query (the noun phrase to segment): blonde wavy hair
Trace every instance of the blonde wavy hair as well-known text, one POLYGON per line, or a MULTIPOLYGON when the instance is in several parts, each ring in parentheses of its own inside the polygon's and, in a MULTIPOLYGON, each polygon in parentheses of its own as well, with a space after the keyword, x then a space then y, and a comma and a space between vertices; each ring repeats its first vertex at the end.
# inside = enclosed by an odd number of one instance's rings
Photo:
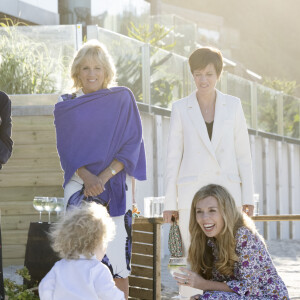
POLYGON ((73 89, 77 90, 82 88, 82 83, 78 77, 82 63, 86 60, 94 60, 98 63, 104 68, 105 76, 104 82, 102 88, 108 88, 117 85, 115 79, 116 81, 116 71, 114 63, 112 58, 106 49, 105 45, 101 44, 98 40, 92 39, 85 43, 78 51, 75 57, 71 66, 71 77, 73 81, 73 89))
POLYGON ((200 189, 195 195, 192 202, 190 215, 189 230, 191 238, 191 242, 188 253, 188 260, 191 266, 192 271, 196 272, 206 279, 211 279, 213 264, 220 273, 224 275, 233 275, 234 268, 234 264, 238 261, 238 257, 235 251, 236 245, 235 235, 238 229, 243 226, 248 228, 255 234, 259 235, 252 220, 238 209, 233 198, 225 188, 219 185, 211 184, 200 189), (213 257, 212 248, 207 243, 209 239, 202 230, 196 219, 196 206, 198 202, 210 196, 214 197, 217 200, 219 209, 224 221, 224 228, 217 236, 213 238, 218 250, 218 259, 216 262, 213 257))
POLYGON ((92 257, 96 248, 101 244, 106 246, 109 241, 113 239, 115 232, 115 225, 111 218, 108 214, 106 208, 93 202, 91 203, 84 202, 81 207, 75 207, 68 211, 64 217, 59 222, 52 225, 49 234, 53 250, 62 258, 69 259, 78 259, 81 254, 85 255, 88 258, 92 257))

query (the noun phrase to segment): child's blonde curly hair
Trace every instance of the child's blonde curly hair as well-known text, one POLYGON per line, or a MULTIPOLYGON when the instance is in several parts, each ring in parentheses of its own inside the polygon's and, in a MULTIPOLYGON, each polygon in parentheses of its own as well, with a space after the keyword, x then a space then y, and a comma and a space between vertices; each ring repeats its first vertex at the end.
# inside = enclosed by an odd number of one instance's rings
POLYGON ((68 211, 64 217, 57 223, 52 225, 50 232, 50 238, 53 250, 62 258, 69 259, 78 259, 81 254, 89 258, 93 257, 95 249, 101 244, 106 245, 111 240, 113 239, 115 232, 115 225, 111 218, 108 214, 106 208, 93 202, 91 203, 84 202, 80 207, 75 207, 68 211))

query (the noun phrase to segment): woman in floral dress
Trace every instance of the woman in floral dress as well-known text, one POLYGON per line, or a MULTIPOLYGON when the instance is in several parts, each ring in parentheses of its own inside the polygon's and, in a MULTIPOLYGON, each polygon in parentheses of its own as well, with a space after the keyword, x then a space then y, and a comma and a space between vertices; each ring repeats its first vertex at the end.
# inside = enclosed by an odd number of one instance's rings
POLYGON ((191 244, 189 249, 188 260, 192 270, 182 268, 183 274, 175 273, 178 284, 193 287, 204 291, 202 295, 195 295, 193 299, 228 299, 232 300, 239 299, 289 299, 287 288, 277 272, 263 239, 258 233, 253 222, 248 216, 237 209, 235 202, 226 189, 220 186, 211 184, 200 189, 195 195, 192 203, 189 228, 191 236, 191 244))

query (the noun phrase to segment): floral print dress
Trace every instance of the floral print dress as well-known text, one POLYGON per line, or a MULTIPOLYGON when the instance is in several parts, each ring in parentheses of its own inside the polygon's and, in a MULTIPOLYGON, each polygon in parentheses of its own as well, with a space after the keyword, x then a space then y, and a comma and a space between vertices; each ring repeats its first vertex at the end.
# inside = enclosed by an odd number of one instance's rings
MULTIPOLYGON (((214 281, 225 282, 235 292, 210 291, 206 291, 201 295, 199 299, 216 299, 220 300, 251 299, 259 299, 268 300, 281 299, 279 300, 289 299, 287 288, 281 278, 278 274, 270 256, 264 244, 260 238, 254 234, 246 227, 242 227, 238 229, 236 236, 236 252, 239 257, 239 261, 235 264, 233 276, 225 276, 221 274, 214 268, 212 276, 214 281)), ((216 246, 212 240, 208 240, 208 245, 213 248, 213 254, 216 260, 217 258, 217 250, 216 246)))

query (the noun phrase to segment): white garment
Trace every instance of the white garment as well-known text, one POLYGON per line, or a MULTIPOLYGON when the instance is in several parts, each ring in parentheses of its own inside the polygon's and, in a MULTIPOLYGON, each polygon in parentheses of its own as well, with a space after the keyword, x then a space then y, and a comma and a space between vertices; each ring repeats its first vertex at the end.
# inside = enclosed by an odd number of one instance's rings
POLYGON ((241 206, 245 204, 253 205, 253 180, 251 154, 247 126, 240 99, 217 91, 212 139, 210 141, 207 130, 197 99, 196 91, 187 97, 177 101, 173 104, 170 124, 166 170, 165 210, 190 209, 191 204, 194 194, 202 187, 211 183, 222 185, 229 191, 234 198, 237 206, 241 206))
POLYGON ((124 293, 116 287, 109 269, 94 256, 90 259, 84 258, 69 260, 63 259, 57 262, 44 278, 42 280, 39 285, 39 295, 41 300, 102 300, 124 300, 124 293))
MULTIPOLYGON (((111 265, 112 270, 114 277, 119 278, 127 278, 130 274, 130 267, 126 259, 126 244, 128 233, 125 227, 124 215, 116 217, 111 217, 115 225, 115 230, 116 234, 113 240, 109 242, 106 252, 106 256, 107 256, 111 265)), ((70 197, 72 195, 77 191, 81 190, 83 185, 82 179, 75 173, 65 187, 64 192, 65 205, 67 204, 70 197)), ((132 209, 132 177, 126 174, 126 183, 127 187, 126 194, 126 213, 132 209)))

